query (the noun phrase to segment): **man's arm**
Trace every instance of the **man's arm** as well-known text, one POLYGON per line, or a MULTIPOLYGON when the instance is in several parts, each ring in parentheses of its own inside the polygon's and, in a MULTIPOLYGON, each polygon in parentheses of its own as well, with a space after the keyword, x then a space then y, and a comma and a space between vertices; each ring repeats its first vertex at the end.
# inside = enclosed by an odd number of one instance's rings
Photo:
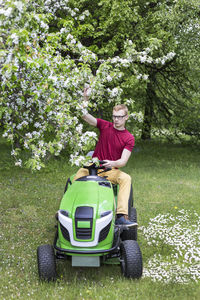
MULTIPOLYGON (((89 124, 96 127, 97 125, 97 119, 90 114, 88 113, 82 116, 83 120, 84 120, 89 124)), ((88 102, 89 98, 87 94, 87 92, 90 87, 88 87, 84 89, 84 101, 88 102)))
POLYGON ((108 160, 104 160, 106 163, 102 165, 105 166, 107 168, 119 168, 124 167, 127 163, 131 155, 131 151, 130 151, 126 149, 123 150, 123 151, 120 159, 115 161, 108 160))
POLYGON ((86 115, 82 116, 83 120, 84 120, 89 124, 96 127, 97 125, 97 119, 90 114, 88 112, 86 115))

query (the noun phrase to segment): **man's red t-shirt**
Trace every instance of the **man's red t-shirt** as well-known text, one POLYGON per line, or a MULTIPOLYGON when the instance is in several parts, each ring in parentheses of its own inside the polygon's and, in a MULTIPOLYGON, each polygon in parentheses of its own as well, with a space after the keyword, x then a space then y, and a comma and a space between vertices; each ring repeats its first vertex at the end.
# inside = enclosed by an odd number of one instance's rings
POLYGON ((110 160, 114 161, 120 159, 123 151, 125 149, 129 150, 131 152, 134 146, 135 140, 133 135, 127 130, 126 129, 122 130, 118 130, 113 127, 113 123, 101 119, 97 119, 97 127, 100 131, 100 136, 94 152, 93 157, 98 157, 99 160, 110 160))

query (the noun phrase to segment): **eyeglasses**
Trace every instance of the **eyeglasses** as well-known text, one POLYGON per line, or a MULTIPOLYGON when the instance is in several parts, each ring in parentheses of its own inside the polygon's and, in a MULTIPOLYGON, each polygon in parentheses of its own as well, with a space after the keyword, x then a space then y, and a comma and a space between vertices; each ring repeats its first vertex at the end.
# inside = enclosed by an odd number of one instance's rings
POLYGON ((126 115, 126 114, 122 116, 118 116, 114 115, 112 117, 113 119, 117 119, 122 120, 126 115))

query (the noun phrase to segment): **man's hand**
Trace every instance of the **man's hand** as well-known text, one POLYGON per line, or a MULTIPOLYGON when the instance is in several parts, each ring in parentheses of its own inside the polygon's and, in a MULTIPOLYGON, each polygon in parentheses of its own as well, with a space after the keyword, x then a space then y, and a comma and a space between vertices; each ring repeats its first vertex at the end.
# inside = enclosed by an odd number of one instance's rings
POLYGON ((84 89, 83 97, 84 95, 84 100, 87 101, 89 100, 89 95, 90 97, 91 90, 90 86, 86 87, 84 89))
MULTIPOLYGON (((97 125, 97 119, 87 112, 87 113, 82 116, 83 119, 89 124, 96 127, 97 125)), ((88 101, 89 99, 88 90, 91 89, 89 85, 88 87, 84 88, 84 89, 83 99, 84 97, 83 106, 85 101, 86 107, 88 107, 88 101)))
POLYGON ((105 163, 101 166, 104 166, 106 168, 114 168, 115 166, 115 161, 108 160, 104 160, 105 163))
POLYGON ((121 158, 115 161, 108 160, 104 160, 105 162, 105 164, 103 164, 104 167, 109 168, 120 168, 125 166, 128 161, 129 157, 130 159, 131 152, 129 150, 125 149, 124 149, 122 153, 122 154, 121 158))

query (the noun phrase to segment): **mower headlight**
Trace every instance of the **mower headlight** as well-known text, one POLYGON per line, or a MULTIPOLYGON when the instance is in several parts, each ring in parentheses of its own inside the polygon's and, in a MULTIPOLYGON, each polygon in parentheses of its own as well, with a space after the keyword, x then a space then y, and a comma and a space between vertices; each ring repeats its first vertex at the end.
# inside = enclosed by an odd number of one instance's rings
POLYGON ((112 211, 108 210, 110 211, 106 211, 100 214, 100 216, 101 218, 106 216, 112 213, 112 211))
POLYGON ((66 217, 69 217, 69 212, 66 210, 59 210, 60 213, 66 217))

